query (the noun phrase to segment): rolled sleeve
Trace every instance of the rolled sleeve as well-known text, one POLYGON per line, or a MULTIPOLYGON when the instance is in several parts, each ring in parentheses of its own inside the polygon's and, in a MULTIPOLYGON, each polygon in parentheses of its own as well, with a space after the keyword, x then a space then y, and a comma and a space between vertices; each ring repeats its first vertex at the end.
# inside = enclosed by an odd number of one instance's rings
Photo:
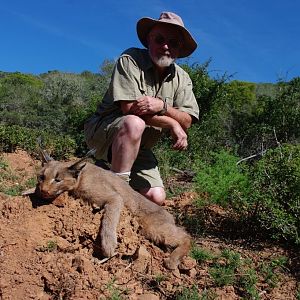
POLYGON ((193 92, 193 87, 191 79, 186 77, 183 81, 182 87, 176 94, 174 100, 174 107, 178 108, 179 110, 187 113, 194 117, 197 121, 199 118, 199 107, 193 92))

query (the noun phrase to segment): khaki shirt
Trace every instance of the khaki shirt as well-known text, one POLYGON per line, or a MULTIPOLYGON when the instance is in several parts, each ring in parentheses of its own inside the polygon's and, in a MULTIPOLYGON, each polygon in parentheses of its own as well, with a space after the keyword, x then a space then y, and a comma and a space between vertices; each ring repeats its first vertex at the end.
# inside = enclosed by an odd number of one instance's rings
POLYGON ((122 100, 133 101, 143 96, 150 96, 163 99, 171 106, 189 114, 193 117, 194 121, 199 119, 199 108, 192 90, 192 82, 188 74, 180 67, 176 64, 172 64, 169 68, 169 71, 163 82, 160 82, 155 70, 154 66, 151 60, 147 49, 130 48, 123 53, 118 60, 115 66, 109 88, 104 97, 97 110, 97 114, 102 119, 114 119, 123 115, 118 102, 122 100))

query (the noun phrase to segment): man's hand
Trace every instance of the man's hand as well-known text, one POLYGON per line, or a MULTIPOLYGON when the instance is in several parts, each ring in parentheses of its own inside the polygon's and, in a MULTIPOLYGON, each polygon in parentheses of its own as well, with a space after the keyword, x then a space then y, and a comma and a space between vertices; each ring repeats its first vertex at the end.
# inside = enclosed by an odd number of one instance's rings
POLYGON ((163 100, 149 96, 143 96, 135 101, 132 105, 130 109, 130 112, 136 115, 143 115, 152 114, 152 115, 156 114, 162 110, 164 105, 164 104, 163 100))
POLYGON ((170 130, 171 136, 174 142, 173 147, 173 149, 178 150, 186 150, 186 149, 188 145, 187 139, 187 135, 180 125, 180 124, 176 122, 172 127, 170 130))

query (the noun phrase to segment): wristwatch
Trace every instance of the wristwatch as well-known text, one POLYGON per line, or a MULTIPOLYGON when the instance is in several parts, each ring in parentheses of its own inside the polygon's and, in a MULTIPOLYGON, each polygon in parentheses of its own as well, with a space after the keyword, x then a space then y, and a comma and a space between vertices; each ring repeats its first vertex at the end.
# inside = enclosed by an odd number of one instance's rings
POLYGON ((164 105, 163 104, 163 109, 156 114, 160 116, 161 116, 165 115, 166 111, 167 113, 168 105, 165 97, 164 99, 160 99, 163 101, 164 105))

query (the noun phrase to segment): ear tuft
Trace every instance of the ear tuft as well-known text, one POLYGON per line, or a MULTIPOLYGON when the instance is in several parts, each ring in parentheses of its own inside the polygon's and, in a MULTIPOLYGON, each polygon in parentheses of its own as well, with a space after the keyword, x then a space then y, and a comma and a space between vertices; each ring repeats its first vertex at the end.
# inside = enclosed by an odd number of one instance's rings
POLYGON ((43 151, 42 140, 41 136, 40 135, 37 139, 37 141, 41 158, 43 165, 46 163, 47 163, 52 160, 54 159, 51 157, 50 156, 44 149, 43 151))

